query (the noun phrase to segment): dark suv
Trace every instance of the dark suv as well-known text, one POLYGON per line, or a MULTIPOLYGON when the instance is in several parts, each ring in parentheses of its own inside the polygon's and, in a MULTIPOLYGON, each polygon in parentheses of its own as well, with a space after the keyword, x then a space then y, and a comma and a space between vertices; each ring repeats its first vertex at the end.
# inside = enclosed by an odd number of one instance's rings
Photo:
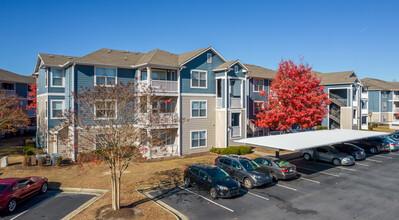
POLYGON ((272 177, 269 171, 265 169, 260 167, 257 163, 250 159, 246 157, 235 155, 223 155, 225 156, 220 156, 215 159, 215 164, 219 167, 226 171, 232 178, 239 182, 243 183, 244 187, 248 189, 266 184, 272 183, 272 177))
POLYGON ((184 183, 186 187, 194 186, 201 190, 209 191, 211 198, 215 199, 219 197, 226 198, 235 196, 239 195, 240 186, 224 171, 218 167, 214 165, 208 164, 191 164, 188 168, 184 170, 184 183))
POLYGON ((385 138, 379 137, 372 137, 368 138, 359 140, 352 141, 351 143, 360 147, 366 151, 371 152, 369 153, 375 154, 379 153, 382 151, 390 151, 390 148, 389 143, 385 138))

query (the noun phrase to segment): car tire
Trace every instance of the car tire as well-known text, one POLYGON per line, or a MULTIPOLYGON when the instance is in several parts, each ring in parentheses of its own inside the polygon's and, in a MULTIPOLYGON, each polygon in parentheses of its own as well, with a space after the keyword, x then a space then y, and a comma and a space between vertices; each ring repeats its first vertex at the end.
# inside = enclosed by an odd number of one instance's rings
POLYGON ((248 189, 252 189, 253 188, 253 184, 251 180, 252 179, 246 178, 244 178, 243 183, 244 187, 248 189))
POLYGON ((370 152, 373 154, 377 154, 378 153, 378 149, 373 147, 373 148, 370 149, 370 152))
POLYGON ((209 189, 211 190, 209 192, 212 199, 217 199, 217 190, 213 187, 209 189))
POLYGON ((307 153, 306 152, 303 156, 304 159, 308 161, 311 159, 311 158, 310 154, 307 153))
POLYGON ((185 177, 184 180, 184 184, 185 188, 189 188, 191 185, 189 179, 190 178, 185 177))
POLYGON ((332 163, 336 166, 337 166, 341 165, 341 161, 338 159, 336 158, 332 160, 332 163))
POLYGON ((14 211, 15 211, 16 207, 17 207, 17 203, 16 199, 12 198, 14 199, 11 199, 8 203, 6 207, 6 212, 11 213, 14 211))
POLYGON ((48 188, 48 183, 46 182, 44 182, 41 187, 40 189, 40 193, 44 194, 45 193, 47 192, 48 188))
POLYGON ((276 174, 274 173, 270 174, 272 175, 272 184, 276 184, 278 182, 278 178, 276 174))

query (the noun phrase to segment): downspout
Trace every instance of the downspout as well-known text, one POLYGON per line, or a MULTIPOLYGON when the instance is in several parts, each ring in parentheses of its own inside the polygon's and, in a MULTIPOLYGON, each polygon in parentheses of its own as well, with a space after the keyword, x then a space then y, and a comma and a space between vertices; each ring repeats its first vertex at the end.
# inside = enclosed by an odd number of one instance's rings
MULTIPOLYGON (((74 96, 72 95, 75 90, 75 68, 76 64, 75 62, 72 66, 71 79, 72 79, 71 94, 70 94, 72 98, 71 99, 71 109, 74 113, 75 109, 74 96)), ((75 123, 73 123, 72 126, 72 140, 73 160, 76 161, 77 159, 77 155, 78 151, 77 147, 76 134, 75 123)), ((75 117, 73 114, 73 122, 75 118, 75 117)))
POLYGON ((227 71, 225 71, 225 96, 226 94, 225 101, 225 118, 226 122, 225 139, 225 147, 228 147, 228 142, 229 128, 228 113, 228 99, 230 98, 230 94, 228 92, 228 87, 229 83, 228 82, 227 71))
POLYGON ((181 87, 180 89, 181 81, 180 72, 182 68, 181 68, 177 70, 178 84, 178 110, 179 123, 178 132, 179 152, 179 156, 181 156, 183 155, 182 140, 182 120, 181 115, 182 110, 181 105, 181 87))

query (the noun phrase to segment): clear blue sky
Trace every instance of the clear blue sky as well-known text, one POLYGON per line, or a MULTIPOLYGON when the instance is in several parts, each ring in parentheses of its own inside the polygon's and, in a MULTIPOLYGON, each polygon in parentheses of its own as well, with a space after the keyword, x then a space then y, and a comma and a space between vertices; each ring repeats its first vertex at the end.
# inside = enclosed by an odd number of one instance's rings
POLYGON ((34 1, 0 0, 0 68, 25 75, 32 74, 38 53, 48 53, 77 56, 81 56, 102 48, 107 48, 142 52, 146 52, 157 48, 176 53, 182 53, 212 45, 228 60, 239 59, 243 62, 259 65, 276 70, 281 59, 293 59, 297 61, 301 57, 317 71, 328 72, 354 70, 360 78, 371 77, 387 80, 399 80, 398 60, 399 56, 399 1, 347 1, 300 0, 286 1, 220 1, 216 0, 180 1, 118 1, 114 0, 100 1, 34 1))

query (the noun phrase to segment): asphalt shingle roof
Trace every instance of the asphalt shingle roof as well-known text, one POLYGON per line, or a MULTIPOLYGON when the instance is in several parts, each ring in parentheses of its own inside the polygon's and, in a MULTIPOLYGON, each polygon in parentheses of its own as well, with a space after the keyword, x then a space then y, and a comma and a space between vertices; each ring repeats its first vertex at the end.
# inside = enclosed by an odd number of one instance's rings
POLYGON ((265 78, 272 79, 275 75, 277 72, 277 71, 265 68, 260 66, 249 64, 244 64, 248 69, 250 72, 246 74, 250 77, 254 77, 265 78))
POLYGON ((11 82, 19 83, 32 84, 36 82, 36 81, 35 77, 29 76, 25 76, 14 73, 3 69, 0 69, 0 81, 4 81, 11 82))
POLYGON ((371 78, 365 78, 361 80, 364 86, 368 87, 368 90, 399 90, 399 83, 397 82, 389 82, 377 79, 371 78))
POLYGON ((321 83, 322 85, 341 84, 349 84, 354 82, 357 78, 353 71, 344 71, 342 72, 338 72, 324 73, 320 73, 316 72, 321 79, 321 83))
POLYGON ((232 60, 234 61, 230 61, 226 62, 215 68, 216 70, 229 68, 231 65, 238 61, 239 60, 232 60))
POLYGON ((78 57, 73 56, 69 56, 59 55, 49 54, 39 53, 39 55, 41 58, 44 64, 52 66, 55 66, 62 65, 69 61, 73 61, 77 59, 78 57))

